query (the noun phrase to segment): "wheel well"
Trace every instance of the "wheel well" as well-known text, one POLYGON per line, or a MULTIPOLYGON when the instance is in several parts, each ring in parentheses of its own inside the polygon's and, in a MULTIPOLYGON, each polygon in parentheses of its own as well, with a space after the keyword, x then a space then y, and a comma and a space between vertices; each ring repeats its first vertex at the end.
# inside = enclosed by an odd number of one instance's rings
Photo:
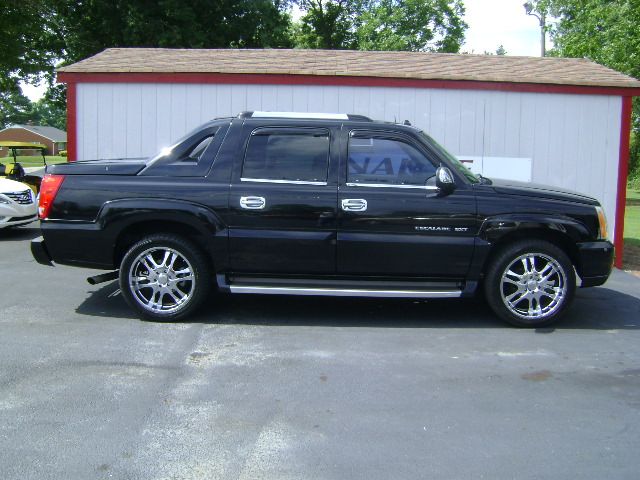
POLYGON ((573 240, 567 235, 557 231, 552 230, 534 229, 524 229, 515 231, 504 236, 494 243, 483 267, 483 275, 488 266, 496 255, 507 245, 516 241, 534 239, 546 241, 553 244, 565 252, 580 275, 581 271, 577 246, 573 240))
POLYGON ((114 265, 118 267, 124 256, 131 246, 144 237, 152 234, 165 233, 172 233, 190 239, 204 252, 208 254, 206 246, 206 240, 198 230, 190 225, 178 222, 159 220, 136 223, 125 228, 119 235, 116 241, 114 252, 114 265))

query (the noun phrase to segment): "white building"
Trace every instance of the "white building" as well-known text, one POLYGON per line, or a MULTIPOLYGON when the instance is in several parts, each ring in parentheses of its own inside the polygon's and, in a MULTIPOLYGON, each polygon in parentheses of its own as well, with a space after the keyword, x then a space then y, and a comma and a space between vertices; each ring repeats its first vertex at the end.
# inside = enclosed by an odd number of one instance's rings
POLYGON ((584 59, 541 58, 396 52, 289 50, 190 50, 168 49, 111 49, 59 70, 58 81, 68 84, 68 150, 70 159, 146 157, 173 142, 191 129, 213 117, 232 116, 246 110, 329 112, 355 113, 386 121, 409 121, 431 135, 476 171, 490 177, 503 177, 565 187, 599 198, 606 211, 618 254, 616 265, 621 266, 622 241, 632 96, 640 95, 639 81, 584 59))

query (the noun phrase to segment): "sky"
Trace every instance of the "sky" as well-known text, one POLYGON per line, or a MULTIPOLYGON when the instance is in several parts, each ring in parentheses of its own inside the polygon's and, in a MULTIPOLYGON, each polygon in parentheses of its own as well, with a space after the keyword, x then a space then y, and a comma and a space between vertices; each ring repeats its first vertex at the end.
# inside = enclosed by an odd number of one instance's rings
MULTIPOLYGON (((540 56, 540 25, 536 17, 526 15, 524 7, 524 0, 463 0, 466 10, 465 19, 469 27, 465 34, 466 41, 460 51, 481 54, 486 51, 494 53, 499 46, 503 45, 508 55, 531 56, 540 56)), ((551 46, 547 38, 547 49, 551 46)))
MULTIPOLYGON (((466 32, 466 40, 461 49, 462 52, 482 54, 486 51, 494 53, 499 46, 503 45, 508 55, 533 56, 540 56, 540 28, 538 19, 532 16, 527 16, 523 6, 524 0, 463 0, 466 9, 465 20, 469 26, 466 32)), ((24 94, 33 101, 37 100, 42 97, 47 87, 22 84, 24 94)), ((299 13, 294 12, 294 17, 299 17, 299 13)), ((551 44, 547 39, 547 49, 551 44)))

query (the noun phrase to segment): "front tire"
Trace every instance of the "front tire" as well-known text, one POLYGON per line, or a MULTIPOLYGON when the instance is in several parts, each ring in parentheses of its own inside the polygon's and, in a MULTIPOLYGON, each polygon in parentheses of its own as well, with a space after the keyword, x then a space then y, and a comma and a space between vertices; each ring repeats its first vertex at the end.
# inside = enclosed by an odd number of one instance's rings
POLYGON ((120 266, 119 281, 123 296, 129 305, 144 319, 167 322, 183 319, 194 312, 201 304, 211 289, 211 271, 208 260, 199 248, 190 241, 180 236, 167 234, 154 234, 146 237, 133 245, 124 256, 120 266))
POLYGON ((575 293, 576 279, 573 265, 566 253, 554 244, 541 240, 522 240, 506 246, 491 261, 485 277, 485 295, 490 306, 498 316, 515 326, 535 328, 550 325, 562 316, 572 301, 575 293))

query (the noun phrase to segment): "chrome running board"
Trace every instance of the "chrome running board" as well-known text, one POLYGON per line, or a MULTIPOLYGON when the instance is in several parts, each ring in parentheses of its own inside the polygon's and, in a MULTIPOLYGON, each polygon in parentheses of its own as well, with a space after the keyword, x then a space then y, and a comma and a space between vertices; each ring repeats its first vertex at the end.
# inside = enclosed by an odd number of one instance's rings
POLYGON ((268 286, 229 285, 231 293, 261 294, 305 295, 318 296, 336 296, 359 297, 422 298, 456 298, 462 295, 462 290, 397 290, 363 289, 314 288, 280 287, 268 286))

